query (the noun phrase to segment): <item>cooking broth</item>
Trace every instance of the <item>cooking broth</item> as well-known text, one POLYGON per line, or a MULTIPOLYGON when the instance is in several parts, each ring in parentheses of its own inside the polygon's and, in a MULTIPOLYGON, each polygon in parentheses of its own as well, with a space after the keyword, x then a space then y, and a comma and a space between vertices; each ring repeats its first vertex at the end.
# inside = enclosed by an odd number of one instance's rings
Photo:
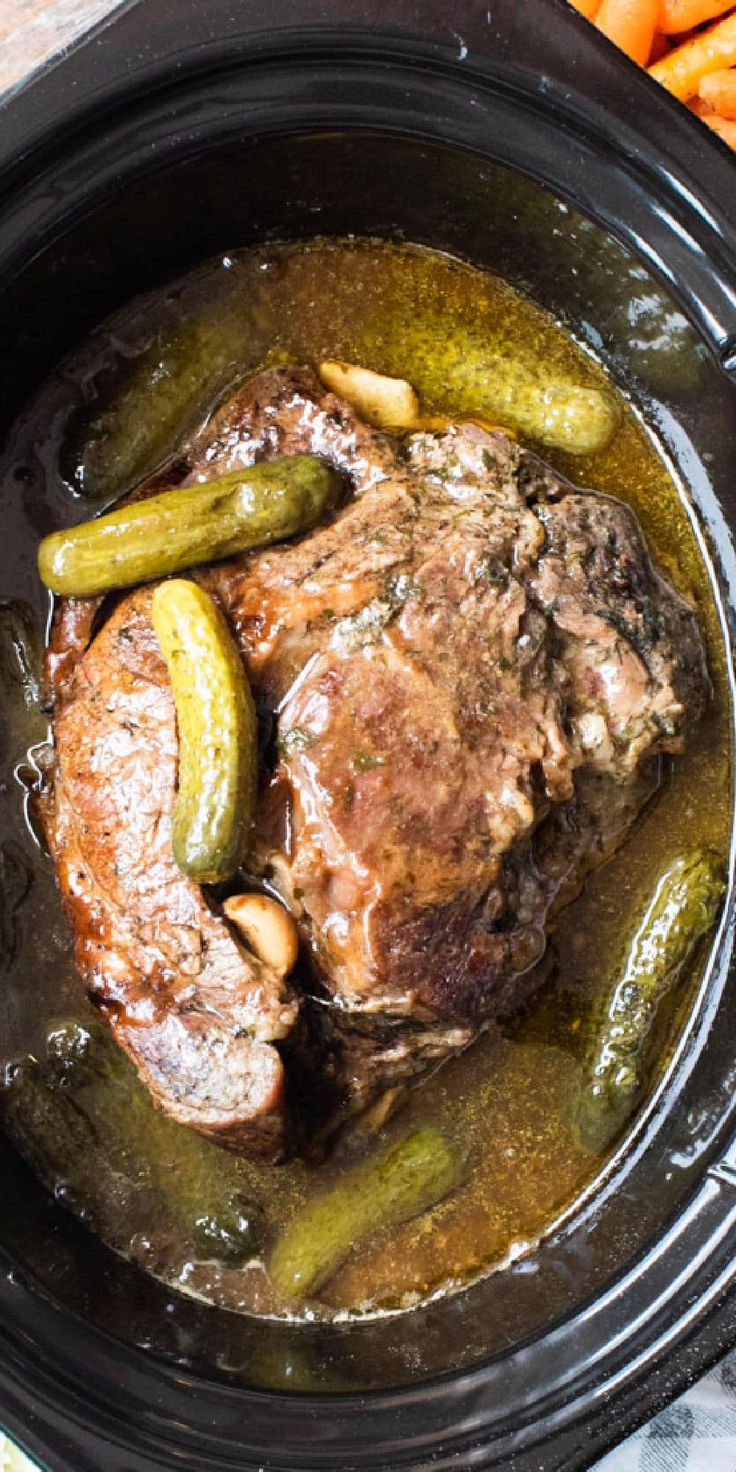
MULTIPOLYGON (((457 358, 474 359, 490 341, 499 357, 523 354, 540 372, 570 377, 582 386, 613 392, 602 370, 559 325, 502 281, 425 250, 371 241, 319 242, 263 247, 219 260, 157 296, 136 302, 99 330, 59 371, 18 425, 5 461, 5 513, 29 555, 7 572, 3 654, 7 728, 3 759, 3 800, 18 814, 43 762, 47 727, 38 703, 38 648, 48 609, 33 568, 39 535, 92 514, 161 462, 235 382, 268 364, 309 363, 335 357, 408 379, 418 388, 426 414, 485 412, 451 391, 457 358)), ((663 868, 683 849, 707 846, 727 855, 731 759, 729 700, 722 642, 709 577, 684 505, 658 449, 628 403, 618 396, 622 423, 607 449, 584 457, 537 445, 544 457, 578 484, 617 495, 634 507, 657 565, 695 605, 706 640, 714 696, 706 718, 690 736, 685 755, 667 764, 661 789, 615 856, 594 873, 555 926, 532 1001, 416 1089, 376 1139, 344 1137, 324 1163, 294 1160, 280 1167, 255 1166, 208 1148, 196 1167, 204 1201, 220 1171, 234 1171, 265 1220, 267 1246, 301 1206, 340 1178, 346 1166, 426 1120, 438 1125, 466 1148, 470 1170, 463 1186, 431 1211, 360 1246, 303 1312, 310 1316, 373 1312, 407 1307, 517 1256, 569 1210, 600 1168, 601 1159, 577 1143, 572 1121, 588 1019, 663 868)), ((69 1086, 91 1144, 78 1152, 65 1148, 48 1109, 9 1108, 11 1128, 47 1183, 116 1249, 180 1289, 237 1310, 275 1314, 295 1311, 275 1295, 259 1256, 246 1266, 228 1267, 199 1250, 167 1206, 160 1165, 150 1164, 150 1134, 166 1132, 158 1154, 176 1178, 176 1139, 185 1133, 140 1100, 131 1069, 127 1086, 137 1112, 135 1128, 115 1134, 121 1089, 103 1075, 69 1086)), ((3 851, 1 1063, 43 1054, 46 1030, 57 1018, 92 1017, 77 977, 50 863, 28 831, 20 828, 17 843, 3 851)), ((658 1024, 657 1053, 661 1068, 690 1009, 698 966, 674 994, 658 1024)))

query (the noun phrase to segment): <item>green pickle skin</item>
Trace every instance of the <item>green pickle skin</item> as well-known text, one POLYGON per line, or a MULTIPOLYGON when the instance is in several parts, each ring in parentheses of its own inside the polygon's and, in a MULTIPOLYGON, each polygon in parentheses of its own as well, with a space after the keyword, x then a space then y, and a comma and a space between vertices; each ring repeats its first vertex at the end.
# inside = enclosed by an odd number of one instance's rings
POLYGON ((9 1116, 27 1152, 47 1177, 52 1171, 60 1200, 84 1202, 93 1223, 114 1204, 123 1178, 131 1188, 149 1191, 197 1257, 237 1265, 257 1255, 263 1240, 262 1212, 244 1189, 234 1159, 196 1133, 167 1119, 156 1107, 125 1056, 103 1026, 73 1020, 59 1023, 48 1029, 46 1061, 27 1059, 12 1070, 8 1085, 0 1093, 0 1113, 9 1116))
POLYGON ((614 398, 593 387, 580 384, 565 374, 552 374, 543 370, 530 353, 506 353, 498 346, 481 343, 471 335, 458 334, 455 339, 445 342, 437 366, 441 373, 441 383, 433 384, 430 376, 433 357, 427 353, 427 368, 414 374, 414 386, 425 392, 432 389, 431 397, 439 397, 452 406, 454 418, 461 419, 463 414, 479 413, 501 425, 506 425, 544 446, 574 455, 596 454, 605 449, 620 425, 620 413, 614 398))
POLYGON ((275 541, 282 540, 310 527, 337 504, 342 481, 334 468, 315 456, 295 455, 231 472, 207 482, 165 491, 157 495, 129 503, 109 513, 45 537, 39 546, 38 565, 41 579, 50 590, 60 596, 86 597, 168 576, 202 563, 220 560, 275 541))
POLYGON ((230 877, 245 857, 255 808, 257 787, 257 727, 255 707, 242 660, 223 615, 211 597, 195 583, 180 578, 162 583, 153 593, 152 620, 171 679, 177 717, 179 748, 178 789, 173 818, 172 841, 174 856, 179 868, 196 883, 217 883, 230 877))
POLYGON ((577 1104, 576 1123, 580 1141, 588 1149, 600 1153, 612 1143, 638 1105, 644 1086, 644 1055, 660 1003, 683 972, 699 940, 713 929, 725 888, 724 862, 713 852, 697 850, 676 858, 661 876, 652 899, 631 942, 625 963, 597 1016, 577 1104))
POLYGON ((301 1299, 312 1296, 332 1277, 354 1246, 376 1231, 399 1225, 435 1205, 460 1184, 464 1174, 464 1159, 454 1144, 434 1126, 425 1126, 342 1176, 338 1183, 299 1213, 285 1229, 271 1253, 268 1266, 273 1285, 284 1298, 301 1299))
POLYGON ((195 431, 211 406, 219 400, 235 377, 243 340, 223 330, 222 318, 212 324, 191 319, 173 324, 161 325, 149 347, 133 358, 118 363, 112 395, 106 404, 98 399, 93 407, 80 408, 70 422, 67 441, 62 450, 62 469, 77 495, 96 500, 118 497, 174 452, 188 432, 195 431))

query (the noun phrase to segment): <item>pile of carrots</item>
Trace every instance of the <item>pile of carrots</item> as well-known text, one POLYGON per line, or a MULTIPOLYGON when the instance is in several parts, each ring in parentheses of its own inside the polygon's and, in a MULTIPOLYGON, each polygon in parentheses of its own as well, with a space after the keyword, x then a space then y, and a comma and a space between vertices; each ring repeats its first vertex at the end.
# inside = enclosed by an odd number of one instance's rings
POLYGON ((736 0, 570 0, 571 4, 636 62, 647 68, 650 75, 698 114, 707 125, 736 150, 736 0))

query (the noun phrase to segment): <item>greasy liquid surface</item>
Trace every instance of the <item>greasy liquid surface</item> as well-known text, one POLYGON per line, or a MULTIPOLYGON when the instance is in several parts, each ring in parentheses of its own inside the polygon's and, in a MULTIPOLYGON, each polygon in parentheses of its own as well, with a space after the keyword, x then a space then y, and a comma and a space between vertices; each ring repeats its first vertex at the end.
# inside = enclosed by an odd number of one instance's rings
MULTIPOLYGON (((661 869, 684 848, 706 845, 726 853, 731 752, 728 697, 721 640, 707 575, 688 517, 662 460, 629 406, 621 403, 622 425, 606 450, 586 458, 539 447, 547 459, 579 484, 621 496, 638 514, 655 560, 674 584, 695 602, 706 637, 714 694, 710 711, 619 854, 593 876, 559 921, 544 964, 545 980, 530 1005, 431 1078, 373 1141, 346 1142, 321 1166, 296 1161, 276 1169, 227 1161, 264 1213, 269 1243, 300 1206, 340 1178, 347 1164, 423 1122, 438 1124, 467 1148, 470 1170, 465 1185, 431 1212, 365 1244, 340 1269, 305 1312, 328 1313, 405 1307, 450 1283, 461 1282, 523 1250, 569 1208, 599 1168, 600 1160, 577 1144, 571 1122, 591 1005, 612 974, 661 869)), ((46 608, 30 560, 38 536, 52 526, 87 516, 162 460, 232 384, 268 363, 342 358, 410 379, 419 391, 425 413, 492 413, 493 403, 466 400, 457 382, 457 362, 481 365, 489 343, 496 358, 521 356, 538 371, 609 391, 601 371, 561 328, 502 282, 426 251, 368 242, 316 242, 309 246, 261 249, 218 262, 160 296, 134 305, 95 335, 31 407, 6 456, 8 514, 30 551, 8 574, 10 596, 23 599, 40 630, 46 608)), ((233 1308, 283 1313, 260 1263, 232 1269, 202 1258, 163 1200, 160 1169, 149 1162, 150 1132, 164 1127, 138 1102, 137 1122, 120 1142, 104 1123, 114 1104, 104 1078, 80 1090, 79 1109, 99 1126, 88 1150, 64 1153, 45 1114, 14 1114, 13 1127, 42 1174, 112 1245, 173 1284, 233 1308)), ((87 1016, 49 864, 22 831, 5 858, 3 941, 7 975, 1 1020, 0 1061, 42 1051, 47 1024, 60 1017, 87 1016)), ((7 637, 9 734, 4 753, 6 800, 18 812, 24 793, 11 774, 28 746, 46 735, 29 678, 22 684, 7 637)), ((689 1010, 696 974, 681 982, 657 1034, 659 1061, 663 1063, 689 1010)), ((212 1146, 196 1178, 204 1200, 224 1165, 212 1146)), ((182 1169, 168 1140, 164 1150, 172 1178, 182 1169)))

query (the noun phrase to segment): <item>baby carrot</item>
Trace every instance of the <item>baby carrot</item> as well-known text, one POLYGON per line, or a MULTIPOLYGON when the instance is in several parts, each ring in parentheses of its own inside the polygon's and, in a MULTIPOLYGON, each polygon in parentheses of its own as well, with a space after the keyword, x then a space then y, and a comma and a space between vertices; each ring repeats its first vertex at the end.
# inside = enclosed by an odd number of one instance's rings
POLYGON ((664 86, 675 96, 684 101, 694 96, 698 91, 701 80, 707 75, 736 64, 736 14, 732 14, 681 46, 677 47, 667 56, 649 68, 649 75, 664 86))
POLYGON ((601 0, 569 0, 573 7, 577 10, 589 20, 594 20, 600 8, 601 0))
POLYGON ((708 104, 718 114, 725 119, 736 119, 736 68, 719 71, 704 77, 701 81, 699 87, 699 95, 701 100, 708 104))
POLYGON ((649 60, 655 32, 659 18, 661 0, 603 0, 595 24, 606 36, 632 59, 642 65, 646 65, 649 60))
POLYGON ((736 121, 723 118, 714 113, 703 118, 703 120, 710 129, 717 133, 732 149, 736 149, 736 121))
POLYGON ((670 52, 671 46, 669 38, 660 31, 655 34, 653 41, 649 59, 649 65, 660 60, 670 52))
POLYGON ((666 34, 679 34, 705 22, 722 15, 733 7, 734 0, 661 0, 661 11, 658 28, 666 34))

